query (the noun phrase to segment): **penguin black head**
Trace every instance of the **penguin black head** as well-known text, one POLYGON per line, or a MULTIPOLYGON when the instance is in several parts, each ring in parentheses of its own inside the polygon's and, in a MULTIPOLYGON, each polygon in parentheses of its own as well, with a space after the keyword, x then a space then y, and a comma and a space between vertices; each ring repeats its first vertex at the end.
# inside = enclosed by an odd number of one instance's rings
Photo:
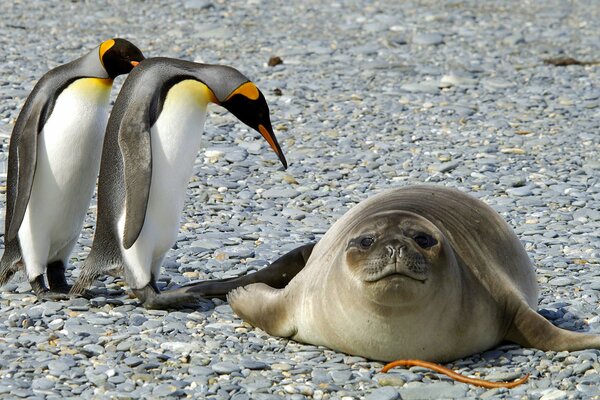
POLYGON ((125 39, 116 38, 114 39, 109 39, 101 44, 99 50, 99 55, 103 66, 110 78, 114 78, 119 75, 128 73, 140 62, 145 59, 141 51, 134 45, 125 39))
POLYGON ((252 82, 249 81, 244 83, 228 95, 226 99, 219 104, 237 117, 241 121, 261 134, 271 147, 275 151, 284 167, 287 168, 287 162, 273 131, 270 119, 269 107, 263 95, 260 91, 252 82))

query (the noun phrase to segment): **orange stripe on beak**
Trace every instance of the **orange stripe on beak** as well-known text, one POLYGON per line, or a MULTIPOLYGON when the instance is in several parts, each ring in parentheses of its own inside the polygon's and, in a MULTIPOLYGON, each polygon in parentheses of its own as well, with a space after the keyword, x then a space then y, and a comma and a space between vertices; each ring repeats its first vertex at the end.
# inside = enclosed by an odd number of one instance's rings
POLYGON ((130 61, 130 64, 134 67, 135 67, 140 63, 137 61, 130 61))
POLYGON ((285 169, 287 167, 287 162, 273 133, 268 131, 262 124, 259 124, 258 129, 261 134, 278 156, 285 169))

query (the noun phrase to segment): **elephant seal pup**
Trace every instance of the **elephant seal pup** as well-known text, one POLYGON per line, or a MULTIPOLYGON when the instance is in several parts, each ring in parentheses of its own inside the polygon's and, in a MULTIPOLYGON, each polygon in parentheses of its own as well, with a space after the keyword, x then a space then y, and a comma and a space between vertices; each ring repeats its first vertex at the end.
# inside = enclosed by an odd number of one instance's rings
POLYGON ((289 272, 286 263, 278 261, 259 272, 264 277, 259 279, 250 275, 219 282, 200 282, 186 288, 197 294, 205 292, 213 295, 233 289, 227 296, 234 311, 247 322, 272 334, 376 360, 388 361, 398 359, 415 358, 440 362, 453 360, 487 350, 506 340, 528 347, 554 351, 600 348, 600 336, 566 331, 556 327, 536 312, 538 289, 534 269, 520 241, 511 229, 493 209, 475 198, 456 190, 437 186, 420 185, 389 190, 364 201, 353 208, 331 227, 314 249, 306 248, 284 256, 289 262, 289 272), (280 290, 262 283, 255 283, 242 287, 249 282, 280 280, 287 272, 291 281, 280 290), (302 262, 306 254, 310 254, 303 269, 302 262))

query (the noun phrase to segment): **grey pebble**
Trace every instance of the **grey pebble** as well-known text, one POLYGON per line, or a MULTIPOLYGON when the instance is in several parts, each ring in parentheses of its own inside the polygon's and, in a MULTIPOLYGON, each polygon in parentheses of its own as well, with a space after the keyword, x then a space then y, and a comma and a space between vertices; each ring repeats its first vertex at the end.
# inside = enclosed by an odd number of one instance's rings
POLYGON ((398 389, 400 396, 403 400, 412 400, 414 399, 425 400, 429 399, 434 400, 444 398, 444 399, 457 398, 463 398, 468 390, 468 386, 465 384, 455 384, 444 382, 438 382, 426 384, 418 382, 412 382, 414 383, 409 383, 403 387, 398 389))
POLYGON ((64 324, 64 320, 60 318, 58 318, 53 320, 48 323, 48 327, 53 330, 59 330, 63 328, 64 324))
POLYGON ((365 400, 394 400, 398 399, 400 395, 396 389, 392 387, 385 387, 379 388, 374 390, 365 396, 365 400))
POLYGON ((54 388, 56 382, 53 381, 47 378, 37 378, 32 381, 32 385, 31 386, 34 391, 37 390, 48 390, 54 388))
POLYGON ((549 281, 548 283, 553 286, 561 287, 566 286, 572 284, 572 279, 564 277, 559 277, 561 278, 555 278, 549 281))
POLYGON ((506 193, 512 196, 522 197, 523 196, 530 196, 532 193, 531 187, 527 186, 522 186, 524 187, 521 187, 506 189, 506 193))
POLYGON ((412 42, 416 44, 423 45, 438 45, 443 43, 444 39, 442 35, 438 33, 418 33, 413 36, 412 42))
POLYGON ((230 362, 221 362, 211 365, 212 370, 220 374, 231 374, 231 373, 240 371, 241 369, 240 365, 230 362))
POLYGON ((267 369, 268 365, 265 363, 260 361, 250 360, 242 360, 241 365, 245 368, 247 368, 251 370, 260 370, 267 369))
POLYGON ((297 197, 300 193, 297 190, 293 189, 280 189, 272 188, 274 189, 269 189, 262 192, 262 197, 267 198, 293 198, 297 197))

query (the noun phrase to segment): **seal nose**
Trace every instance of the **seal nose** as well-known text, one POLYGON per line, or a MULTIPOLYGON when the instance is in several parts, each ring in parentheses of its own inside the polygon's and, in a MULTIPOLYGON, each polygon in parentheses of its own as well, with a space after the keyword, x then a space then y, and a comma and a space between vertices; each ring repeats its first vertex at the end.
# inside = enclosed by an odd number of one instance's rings
POLYGON ((389 244, 386 246, 386 250, 390 258, 402 258, 404 253, 405 248, 406 250, 406 245, 403 243, 392 243, 394 244, 389 244))

